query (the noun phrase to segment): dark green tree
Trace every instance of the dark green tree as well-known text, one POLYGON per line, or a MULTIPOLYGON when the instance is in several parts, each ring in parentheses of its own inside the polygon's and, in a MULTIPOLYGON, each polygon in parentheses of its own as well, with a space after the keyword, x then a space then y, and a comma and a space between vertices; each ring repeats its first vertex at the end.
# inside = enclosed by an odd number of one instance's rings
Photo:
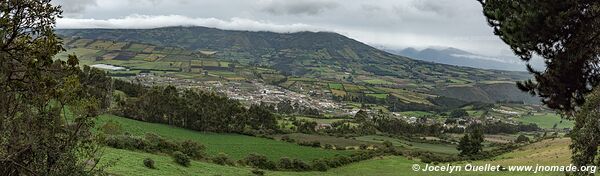
POLYGON ((530 61, 535 54, 543 58, 547 66, 546 70, 540 71, 534 69, 528 64, 529 71, 533 74, 536 79, 518 83, 520 89, 543 98, 543 102, 551 108, 568 111, 573 110, 575 106, 583 104, 585 94, 589 93, 600 81, 600 73, 597 66, 600 52, 600 31, 597 25, 600 23, 600 1, 588 0, 498 0, 478 0, 482 5, 484 14, 487 18, 487 22, 494 30, 494 34, 498 35, 503 41, 509 45, 516 55, 525 61, 530 61))
POLYGON ((467 111, 463 109, 456 109, 452 110, 449 114, 449 118, 460 118, 465 117, 469 115, 467 111))
POLYGON ((521 134, 522 135, 519 135, 515 141, 517 143, 527 143, 531 140, 526 136, 521 134))
POLYGON ((359 122, 363 122, 369 120, 369 114, 365 111, 361 109, 362 110, 360 110, 356 113, 354 117, 355 121, 359 122))
MULTIPOLYGON (((597 157, 600 141, 598 138, 598 134, 600 134, 600 125, 598 121, 598 114, 600 114, 600 110, 598 108, 600 105, 600 89, 596 89, 591 94, 586 97, 586 102, 578 112, 575 118, 576 122, 574 127, 570 134, 572 141, 571 147, 572 151, 572 160, 573 164, 578 166, 595 165, 600 164, 600 162, 597 157)), ((586 175, 586 173, 576 173, 580 175, 586 175)))
POLYGON ((55 20, 60 17, 61 12, 60 7, 54 6, 47 0, 5 0, 0 3, 0 136, 0 175, 94 175, 97 169, 96 164, 99 159, 96 154, 97 148, 94 142, 94 137, 90 130, 94 125, 93 117, 97 116, 101 111, 101 107, 107 107, 110 85, 102 85, 110 81, 103 72, 88 68, 81 70, 76 56, 70 54, 66 60, 55 60, 53 56, 64 50, 61 41, 54 33, 55 20))
MULTIPOLYGON (((589 94, 600 82, 599 60, 600 48, 600 31, 598 27, 600 23, 600 1, 589 0, 478 0, 481 4, 488 23, 502 40, 509 45, 515 54, 525 61, 529 61, 533 56, 537 55, 544 59, 546 66, 546 70, 536 70, 527 64, 528 69, 533 75, 535 79, 517 83, 519 88, 542 98, 542 102, 551 108, 559 110, 571 118, 577 113, 582 113, 576 116, 576 125, 571 136, 574 143, 571 146, 573 153, 572 160, 577 166, 588 165, 597 165, 599 161, 595 161, 598 141, 585 139, 597 139, 599 133, 595 133, 593 128, 587 123, 596 123, 598 116, 588 111, 577 112, 578 107, 582 105, 587 101, 585 95, 589 94)), ((588 173, 576 173, 583 175, 588 173)))
POLYGON ((478 124, 474 124, 470 126, 469 126, 466 133, 465 134, 461 139, 456 149, 460 151, 460 155, 466 156, 470 156, 478 154, 482 151, 482 143, 484 139, 482 126, 478 124))

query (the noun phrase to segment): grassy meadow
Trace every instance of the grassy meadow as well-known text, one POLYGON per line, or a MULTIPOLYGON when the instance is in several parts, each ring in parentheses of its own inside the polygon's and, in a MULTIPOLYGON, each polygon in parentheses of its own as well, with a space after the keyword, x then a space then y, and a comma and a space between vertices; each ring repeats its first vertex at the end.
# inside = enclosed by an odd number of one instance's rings
POLYGON ((138 121, 112 115, 100 115, 98 125, 101 125, 108 121, 113 121, 119 123, 124 131, 133 135, 142 135, 149 132, 155 133, 169 139, 182 140, 192 140, 204 144, 207 148, 206 152, 210 155, 216 155, 220 153, 226 153, 233 159, 241 159, 252 153, 262 154, 273 160, 278 160, 282 157, 298 158, 307 161, 311 161, 315 159, 326 157, 333 157, 337 155, 349 155, 354 151, 329 150, 310 147, 300 146, 296 144, 256 137, 234 134, 224 134, 199 132, 170 126, 162 124, 157 124, 138 121))
MULTIPOLYGON (((190 167, 185 167, 175 164, 170 157, 162 155, 158 155, 110 148, 106 148, 103 162, 116 161, 118 164, 107 169, 108 172, 118 175, 163 175, 167 173, 175 175, 251 175, 251 168, 241 167, 222 166, 209 163, 193 161, 190 167), (149 169, 143 166, 142 162, 144 158, 151 158, 155 160, 157 169, 149 169)), ((314 175, 337 176, 365 176, 369 175, 388 176, 427 175, 474 175, 522 176, 533 175, 529 172, 461 172, 450 174, 446 172, 416 172, 412 170, 412 164, 418 164, 422 167, 426 165, 417 160, 399 156, 391 156, 387 157, 380 157, 365 161, 360 162, 337 168, 330 169, 325 172, 300 172, 278 171, 266 171, 265 175, 282 176, 310 176, 314 175)), ((569 138, 558 138, 553 140, 551 139, 528 145, 509 153, 504 154, 489 160, 469 162, 475 165, 482 165, 487 164, 508 166, 509 165, 568 165, 570 160, 570 151, 568 147, 570 140, 569 138)), ((557 172, 543 172, 534 175, 552 176, 564 175, 563 173, 557 172)), ((455 165, 464 165, 468 162, 449 163, 455 165)), ((439 165, 445 165, 444 162, 439 165)))
POLYGON ((566 128, 571 128, 574 126, 574 122, 569 120, 563 119, 558 115, 556 114, 551 113, 548 113, 544 114, 538 114, 531 116, 526 116, 521 118, 517 118, 516 120, 524 123, 533 123, 537 124, 540 128, 549 129, 553 128, 554 124, 557 124, 557 128, 559 129, 566 128))

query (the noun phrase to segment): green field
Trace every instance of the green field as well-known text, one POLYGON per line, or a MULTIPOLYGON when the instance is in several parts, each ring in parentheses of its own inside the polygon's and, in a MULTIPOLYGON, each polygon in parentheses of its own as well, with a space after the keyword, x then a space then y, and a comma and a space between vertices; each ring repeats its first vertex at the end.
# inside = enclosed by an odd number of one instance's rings
POLYGON ((388 94, 365 94, 368 96, 374 97, 380 99, 386 99, 388 96, 388 94))
POLYGON ((390 84, 394 84, 395 83, 391 82, 381 79, 371 79, 367 80, 364 80, 362 81, 369 84, 378 85, 390 84))
POLYGON ((335 90, 344 90, 344 86, 342 84, 336 83, 329 83, 329 88, 335 90))
POLYGON ((424 116, 433 115, 432 113, 424 111, 402 111, 404 112, 399 112, 399 114, 410 117, 420 117, 424 116))
POLYGON ((145 176, 182 175, 211 175, 252 175, 249 168, 225 166, 204 162, 192 161, 190 167, 183 167, 174 162, 172 158, 168 156, 125 150, 117 149, 106 147, 103 151, 103 155, 99 164, 101 165, 109 163, 114 163, 114 165, 105 170, 109 173, 118 175, 145 176), (146 168, 143 164, 143 160, 146 158, 150 158, 155 161, 155 165, 156 169, 152 169, 146 168))
POLYGON ((557 128, 559 129, 566 128, 571 128, 574 126, 574 122, 565 119, 561 119, 559 115, 551 113, 546 113, 548 114, 542 114, 538 115, 528 116, 520 118, 516 118, 517 121, 525 123, 533 123, 537 124, 540 128, 550 129, 553 128, 554 124, 557 124, 557 128))
POLYGON ((330 124, 337 121, 345 120, 347 119, 336 119, 332 118, 330 119, 318 118, 304 117, 300 116, 295 118, 298 118, 296 119, 303 120, 314 121, 320 124, 330 124))
MULTIPOLYGON (((230 175, 234 176, 241 175, 251 175, 251 168, 243 167, 223 166, 206 162, 192 161, 190 167, 184 167, 177 164, 169 156, 146 153, 110 148, 105 148, 103 157, 99 165, 114 162, 113 166, 106 169, 108 173, 119 175, 144 176, 177 175, 177 176, 190 175, 204 175, 208 176, 217 175, 230 175), (143 164, 144 158, 152 158, 155 162, 156 169, 152 169, 146 168, 143 164)), ((410 166, 415 163, 419 163, 418 161, 410 160, 403 157, 383 157, 352 164, 338 168, 331 169, 326 172, 300 172, 278 171, 266 171, 267 175, 278 175, 282 176, 291 175, 383 175, 403 175, 409 173, 413 173, 410 166)))
POLYGON ((313 134, 293 133, 289 134, 287 134, 275 135, 275 138, 279 139, 283 136, 287 136, 292 139, 296 141, 306 141, 304 142, 319 141, 322 145, 324 144, 328 144, 335 145, 343 147, 358 147, 362 144, 372 145, 373 144, 377 144, 377 143, 361 141, 350 138, 337 137, 333 136, 329 136, 313 134))
MULTIPOLYGON (((132 151, 109 148, 105 148, 103 157, 100 164, 104 164, 110 162, 116 162, 112 167, 107 168, 108 173, 119 175, 145 175, 245 175, 251 175, 251 168, 243 167, 222 166, 210 163, 193 161, 189 167, 185 167, 175 164, 169 156, 144 153, 132 151), (143 158, 150 158, 154 160, 157 169, 149 169, 143 166, 143 158)), ((482 175, 490 175, 525 176, 533 174, 529 172, 462 172, 450 174, 446 172, 416 172, 411 169, 414 164, 419 164, 422 168, 425 164, 415 160, 400 156, 389 156, 387 157, 380 157, 336 168, 332 168, 325 172, 300 172, 278 171, 265 171, 266 175, 285 176, 310 176, 315 175, 337 176, 341 175, 346 176, 361 176, 374 175, 395 176, 418 175, 482 175)), ((449 163, 452 165, 464 165, 468 163, 479 165, 489 164, 506 166, 513 165, 568 165, 571 151, 567 148, 571 140, 567 138, 561 138, 554 140, 546 140, 526 146, 509 153, 504 154, 489 160, 469 162, 465 162, 449 163)), ((560 172, 547 172, 534 175, 565 175, 560 172)), ((446 165, 442 163, 439 165, 446 165)))
POLYGON ((148 132, 156 133, 166 138, 178 140, 193 140, 203 144, 207 147, 207 153, 210 155, 215 155, 222 152, 227 154, 234 159, 241 159, 252 153, 256 153, 264 155, 273 160, 278 160, 282 157, 296 158, 308 161, 319 158, 328 157, 333 157, 337 155, 350 155, 353 151, 328 150, 316 148, 301 146, 291 143, 262 138, 248 136, 235 134, 228 134, 208 133, 200 132, 173 127, 167 125, 150 123, 133 120, 112 115, 100 115, 98 125, 101 125, 108 121, 114 121, 120 124, 125 131, 133 135, 142 135, 148 132))
POLYGON ((355 138, 360 141, 370 142, 377 143, 381 143, 386 140, 391 142, 396 146, 400 146, 405 147, 411 149, 423 151, 428 151, 440 153, 453 154, 458 154, 459 151, 456 149, 456 145, 448 144, 435 144, 415 142, 400 139, 383 136, 371 135, 367 135, 369 136, 363 136, 355 138))
POLYGON ((346 95, 347 93, 345 91, 341 90, 331 89, 331 93, 335 96, 342 97, 346 95))
POLYGON ((361 92, 365 90, 366 90, 368 89, 363 86, 350 84, 343 84, 344 88, 347 92, 361 92))

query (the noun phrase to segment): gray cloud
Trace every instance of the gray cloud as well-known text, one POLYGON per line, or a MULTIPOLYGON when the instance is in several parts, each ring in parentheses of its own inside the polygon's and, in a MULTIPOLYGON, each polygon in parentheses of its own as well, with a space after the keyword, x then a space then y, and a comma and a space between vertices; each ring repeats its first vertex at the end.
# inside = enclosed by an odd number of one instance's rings
POLYGON ((427 12, 431 12, 435 13, 439 15, 450 16, 455 16, 457 12, 455 11, 460 9, 460 7, 456 8, 454 8, 455 1, 451 0, 438 0, 434 1, 416 1, 414 5, 416 9, 427 12))
POLYGON ((79 19, 65 18, 57 20, 57 27, 61 28, 130 28, 143 29, 170 26, 201 26, 232 30, 263 31, 270 31, 283 33, 305 31, 325 31, 326 29, 301 23, 287 24, 277 24, 241 18, 233 18, 228 20, 224 20, 213 18, 195 18, 177 15, 163 15, 159 16, 137 15, 133 15, 122 18, 101 20, 95 19, 79 19))
POLYGON ((265 0, 267 1, 262 1, 263 5, 262 11, 277 15, 316 15, 330 9, 333 9, 339 6, 338 2, 327 0, 309 0, 299 1, 277 0, 265 0))
POLYGON ((492 29, 488 27, 482 14, 480 5, 475 0, 372 0, 368 1, 360 0, 97 0, 58 0, 65 10, 71 14, 57 21, 58 28, 148 28, 179 25, 194 25, 236 30, 287 32, 304 31, 330 31, 337 32, 366 43, 392 48, 413 47, 421 48, 431 46, 454 47, 480 54, 492 56, 501 55, 500 51, 510 49, 494 35, 492 29))
POLYGON ((52 2, 55 4, 60 5, 61 5, 64 12, 67 16, 75 14, 79 14, 85 11, 88 7, 97 5, 97 0, 57 0, 52 2))

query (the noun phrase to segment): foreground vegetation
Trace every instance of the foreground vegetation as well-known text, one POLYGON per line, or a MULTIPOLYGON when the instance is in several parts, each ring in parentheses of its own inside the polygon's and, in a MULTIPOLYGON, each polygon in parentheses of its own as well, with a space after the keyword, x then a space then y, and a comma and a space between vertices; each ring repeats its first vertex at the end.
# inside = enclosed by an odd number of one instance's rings
MULTIPOLYGON (((116 165, 107 169, 111 173, 122 175, 161 175, 165 174, 180 175, 252 175, 252 168, 224 166, 209 163, 193 161, 190 167, 179 166, 168 156, 128 151, 109 148, 106 148, 105 153, 104 162, 115 161, 119 160, 116 165), (150 169, 143 166, 142 161, 145 158, 151 158, 155 160, 157 169, 150 169)), ((504 166, 513 165, 568 165, 570 156, 568 145, 570 144, 570 138, 558 138, 546 140, 526 146, 512 152, 495 157, 491 160, 468 162, 450 163, 456 165, 463 165, 467 163, 480 164, 499 164, 504 166)), ((425 165, 417 160, 399 156, 391 156, 389 157, 380 157, 352 164, 338 168, 334 168, 324 172, 300 172, 264 171, 266 175, 278 175, 282 176, 293 175, 381 175, 393 176, 414 175, 457 175, 443 172, 433 172, 429 173, 415 172, 411 169, 413 164, 419 164, 423 166, 425 165)), ((531 175, 531 173, 525 172, 508 172, 492 173, 460 172, 459 175, 511 175, 520 176, 531 175)), ((539 173, 538 175, 563 175, 563 173, 557 172, 539 173)))
POLYGON ((219 133, 201 132, 174 127, 168 125, 143 122, 107 114, 99 116, 98 127, 109 121, 117 123, 122 127, 123 132, 138 136, 142 136, 146 133, 154 133, 169 139, 182 140, 192 140, 200 143, 206 146, 206 151, 208 155, 215 156, 220 153, 224 153, 228 155, 233 159, 241 159, 253 153, 264 155, 273 160, 278 160, 283 157, 287 157, 301 159, 307 161, 311 161, 314 159, 333 157, 337 155, 349 155, 354 151, 334 150, 327 150, 313 147, 301 146, 295 144, 263 138, 237 134, 225 134, 219 133))

